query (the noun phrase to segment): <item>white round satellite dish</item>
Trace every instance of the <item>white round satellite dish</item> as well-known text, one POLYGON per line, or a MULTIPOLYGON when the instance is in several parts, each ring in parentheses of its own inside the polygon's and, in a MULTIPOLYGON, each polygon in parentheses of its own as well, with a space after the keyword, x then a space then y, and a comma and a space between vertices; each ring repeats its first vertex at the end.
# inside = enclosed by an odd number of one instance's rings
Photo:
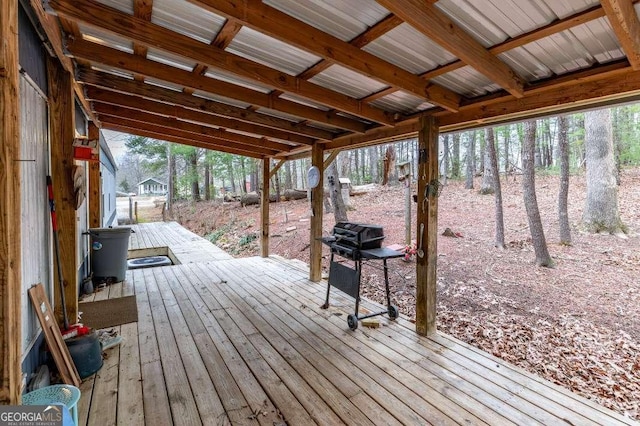
POLYGON ((320 181, 320 171, 317 166, 313 166, 309 168, 307 177, 309 188, 313 188, 317 187, 320 181))

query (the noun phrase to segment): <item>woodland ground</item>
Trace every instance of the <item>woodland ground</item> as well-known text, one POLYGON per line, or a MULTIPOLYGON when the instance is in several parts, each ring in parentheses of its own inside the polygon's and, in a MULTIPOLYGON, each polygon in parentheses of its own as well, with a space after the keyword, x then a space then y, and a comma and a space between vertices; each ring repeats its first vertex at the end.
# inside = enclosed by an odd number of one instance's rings
MULTIPOLYGON (((583 175, 571 176, 569 200, 569 216, 572 229, 573 246, 558 245, 557 199, 559 176, 536 176, 536 191, 548 246, 556 267, 550 269, 536 266, 521 190, 521 177, 510 177, 503 185, 506 250, 494 249, 494 196, 478 194, 480 179, 476 178, 474 190, 465 190, 463 182, 450 180, 439 198, 437 288, 437 329, 445 332, 633 418, 640 419, 640 233, 640 169, 623 170, 619 192, 620 214, 629 231, 626 239, 610 235, 595 235, 582 232, 579 226, 585 199, 585 180, 583 175), (462 236, 458 238, 441 236, 446 227, 462 236)), ((219 246, 236 256, 258 255, 259 207, 241 207, 239 203, 212 202, 177 204, 174 218, 199 235, 208 236, 219 246)), ((306 200, 271 203, 271 253, 309 262, 309 208, 306 200)), ((351 198, 350 220, 384 225, 386 245, 404 242, 403 187, 379 187, 373 192, 351 198)), ((411 319, 415 314, 415 261, 392 260, 391 280, 394 303, 411 319)), ((383 280, 381 270, 365 265, 363 290, 366 297, 383 303, 383 280)), ((323 230, 327 236, 334 225, 333 214, 325 214, 323 230)), ((323 266, 327 272, 329 253, 324 247, 323 266)), ((416 205, 412 203, 414 223, 416 205)))

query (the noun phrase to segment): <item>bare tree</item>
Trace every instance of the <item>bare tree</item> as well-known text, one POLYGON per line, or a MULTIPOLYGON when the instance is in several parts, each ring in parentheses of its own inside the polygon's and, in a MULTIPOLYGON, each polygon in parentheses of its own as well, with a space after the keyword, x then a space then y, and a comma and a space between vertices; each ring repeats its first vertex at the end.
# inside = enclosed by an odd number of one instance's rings
POLYGON ((618 206, 618 190, 616 182, 616 173, 610 108, 591 111, 585 113, 585 147, 586 169, 586 202, 582 220, 587 229, 592 232, 608 232, 614 234, 622 234, 626 230, 620 218, 618 206))
POLYGON ((473 189, 474 185, 473 181, 475 170, 475 152, 476 136, 475 131, 468 135, 467 144, 465 168, 465 189, 473 189))
POLYGON ((553 267, 553 262, 549 254, 545 238, 539 211, 535 189, 535 164, 534 164, 536 137, 536 121, 532 120, 524 123, 524 141, 522 153, 523 177, 523 189, 524 201, 536 258, 536 262, 537 266, 553 267))
POLYGON ((452 139, 453 146, 452 161, 451 160, 452 166, 452 178, 456 179, 460 177, 460 133, 454 133, 452 139))
POLYGON ((384 161, 384 173, 383 178, 382 185, 387 185, 394 171, 396 162, 396 155, 395 150, 393 145, 389 145, 386 150, 384 161))
POLYGON ((327 178, 329 190, 334 216, 336 223, 346 221, 348 221, 346 207, 342 198, 341 190, 339 180, 339 176, 336 161, 334 159, 327 169, 327 178))
POLYGON ((493 152, 493 156, 496 157, 496 164, 495 168, 497 168, 497 158, 495 150, 495 137, 493 128, 487 128, 485 131, 485 145, 483 162, 484 164, 484 168, 482 176, 482 181, 480 190, 480 194, 486 195, 495 193, 495 182, 496 170, 492 164, 491 151, 493 152), (488 145, 492 145, 491 149, 488 145))
POLYGON ((489 168, 492 175, 493 186, 495 198, 495 225, 496 231, 494 244, 497 248, 504 249, 505 247, 503 207, 501 188, 498 166, 497 162, 496 143, 495 133, 493 128, 488 128, 485 130, 486 134, 486 149, 489 161, 485 170, 485 175, 487 172, 487 168, 489 168))
POLYGON ((442 182, 446 186, 448 176, 449 164, 449 143, 450 135, 446 134, 443 138, 443 153, 442 182))
POLYGON ((190 174, 191 187, 192 201, 199 201, 201 200, 199 184, 198 173, 198 149, 194 148, 192 152, 189 154, 190 174))
POLYGON ((564 245, 572 245, 570 226, 568 216, 568 203, 569 181, 569 153, 568 130, 567 117, 563 115, 558 117, 558 152, 560 163, 560 188, 558 198, 558 209, 559 223, 560 243, 564 245))

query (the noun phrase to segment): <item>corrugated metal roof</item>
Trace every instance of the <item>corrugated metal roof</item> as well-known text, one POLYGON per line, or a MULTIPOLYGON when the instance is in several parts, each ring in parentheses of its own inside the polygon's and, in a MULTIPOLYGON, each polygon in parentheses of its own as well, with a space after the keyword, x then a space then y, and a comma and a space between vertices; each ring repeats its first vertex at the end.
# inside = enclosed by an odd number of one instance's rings
POLYGON ((265 0, 264 3, 274 7, 304 22, 345 41, 351 40, 386 16, 389 12, 373 0, 265 0))
POLYGON ((78 23, 79 29, 84 39, 93 42, 129 53, 133 53, 133 43, 127 39, 114 34, 108 31, 78 23))
POLYGON ((469 65, 459 69, 437 77, 432 80, 436 83, 448 88, 458 93, 468 97, 473 97, 487 94, 495 91, 500 90, 500 86, 494 83, 469 65))
POLYGON ((432 41, 409 25, 405 23, 400 25, 367 45, 362 49, 415 74, 419 74, 447 63, 454 61, 456 57, 432 41))
POLYGON ((223 81, 254 90, 264 93, 270 93, 273 89, 272 87, 243 77, 232 74, 223 70, 215 69, 211 68, 206 71, 204 75, 210 78, 223 81))
POLYGON ((279 111, 267 108, 258 108, 257 112, 270 116, 279 118, 293 122, 298 123, 304 120, 299 117, 279 111))
POLYGON ((152 22, 168 29, 190 37, 205 43, 210 43, 223 25, 226 19, 185 1, 165 0, 153 0, 152 22))
POLYGON ((125 13, 132 15, 134 14, 134 0, 96 0, 97 2, 114 8, 125 13))
POLYGON ((288 94, 284 93, 279 97, 286 100, 290 100, 297 103, 315 108, 321 110, 326 111, 330 109, 316 102, 311 101, 305 98, 292 94, 288 94))
POLYGON ((192 71, 195 66, 196 66, 197 62, 185 58, 180 56, 176 55, 154 48, 149 48, 147 54, 147 58, 151 60, 155 61, 178 68, 183 70, 192 71))
POLYGON ((111 67, 100 64, 92 64, 91 68, 98 71, 102 71, 107 73, 116 75, 122 77, 129 78, 127 79, 133 80, 133 74, 111 67))
POLYGON ((193 94, 195 96, 214 101, 241 108, 247 108, 252 105, 250 104, 233 99, 208 93, 209 92, 204 92, 196 90, 193 94))
POLYGON ((270 67, 286 73, 290 75, 295 75, 299 74, 319 61, 321 58, 317 56, 246 27, 243 27, 226 49, 227 51, 270 67))
POLYGON ((384 110, 402 113, 409 114, 428 109, 434 107, 434 105, 412 94, 402 91, 397 91, 374 101, 370 104, 384 110))
POLYGON ((171 90, 178 92, 182 92, 183 86, 167 82, 153 78, 145 78, 145 82, 156 86, 171 90))
POLYGON ((357 98, 361 98, 373 93, 377 92, 389 86, 376 80, 369 78, 344 67, 339 65, 333 65, 311 79, 309 81, 329 89, 357 98))

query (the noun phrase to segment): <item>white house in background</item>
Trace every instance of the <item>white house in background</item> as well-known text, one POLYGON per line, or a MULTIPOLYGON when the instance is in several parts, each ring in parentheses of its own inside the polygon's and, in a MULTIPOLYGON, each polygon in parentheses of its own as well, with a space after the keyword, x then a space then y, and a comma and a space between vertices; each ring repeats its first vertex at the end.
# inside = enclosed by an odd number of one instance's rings
POLYGON ((149 178, 144 180, 138 184, 138 195, 166 195, 168 189, 168 185, 154 178, 149 178))

